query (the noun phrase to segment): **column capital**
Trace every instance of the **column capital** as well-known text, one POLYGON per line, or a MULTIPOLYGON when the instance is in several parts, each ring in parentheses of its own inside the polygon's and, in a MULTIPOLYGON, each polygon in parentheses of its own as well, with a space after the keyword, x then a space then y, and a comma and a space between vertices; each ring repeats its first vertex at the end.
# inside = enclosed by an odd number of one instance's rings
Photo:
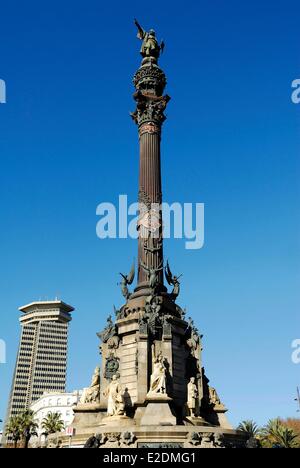
POLYGON ((164 112, 170 99, 169 95, 162 96, 158 96, 138 90, 133 96, 137 104, 136 111, 130 114, 135 123, 140 127, 146 123, 152 123, 159 127, 161 126, 166 119, 164 112))

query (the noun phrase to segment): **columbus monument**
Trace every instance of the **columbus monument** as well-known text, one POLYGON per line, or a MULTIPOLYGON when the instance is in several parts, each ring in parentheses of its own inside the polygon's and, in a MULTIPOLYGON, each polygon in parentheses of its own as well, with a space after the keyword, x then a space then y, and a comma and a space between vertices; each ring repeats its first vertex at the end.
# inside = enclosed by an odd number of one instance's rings
MULTIPOLYGON (((165 111, 170 98, 164 91, 166 84, 166 75, 157 63, 164 48, 164 43, 158 41, 154 30, 146 31, 135 21, 138 37, 141 41, 141 64, 133 79, 135 88, 134 97, 136 108, 130 115, 137 127, 139 142, 139 184, 138 259, 127 274, 122 272, 120 285, 125 304, 114 312, 115 317, 108 316, 106 328, 98 333, 100 340, 101 367, 95 369, 90 387, 85 389, 80 403, 75 408, 73 445, 89 448, 139 448, 148 447, 179 448, 208 448, 237 447, 243 445, 243 436, 231 427, 226 416, 227 409, 220 399, 216 390, 210 384, 202 363, 202 338, 192 319, 185 316, 185 312, 178 303, 180 292, 180 277, 174 274, 163 254, 161 150, 162 127, 166 118, 165 111), (135 289, 132 284, 137 277, 135 289)), ((59 441, 60 446, 68 445, 69 439, 63 435, 59 441)), ((53 439, 57 440, 57 433, 53 439)))

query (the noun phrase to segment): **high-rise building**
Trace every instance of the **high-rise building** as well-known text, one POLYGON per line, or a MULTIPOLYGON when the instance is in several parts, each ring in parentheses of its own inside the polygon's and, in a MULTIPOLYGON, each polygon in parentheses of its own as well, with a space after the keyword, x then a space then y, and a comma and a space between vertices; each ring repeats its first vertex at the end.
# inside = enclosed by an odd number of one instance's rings
POLYGON ((68 332, 68 325, 72 318, 70 313, 75 309, 73 307, 59 300, 52 301, 43 301, 33 302, 18 309, 24 314, 20 317, 21 331, 21 336, 9 402, 7 418, 28 409, 32 403, 41 397, 45 391, 65 392, 66 388, 67 354, 68 332))

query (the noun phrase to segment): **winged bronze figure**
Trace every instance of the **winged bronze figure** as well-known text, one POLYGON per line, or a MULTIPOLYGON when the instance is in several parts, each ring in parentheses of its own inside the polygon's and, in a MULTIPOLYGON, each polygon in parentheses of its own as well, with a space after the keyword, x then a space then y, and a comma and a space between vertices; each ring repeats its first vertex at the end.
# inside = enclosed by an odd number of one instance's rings
POLYGON ((175 299, 177 298, 180 293, 180 284, 179 280, 182 275, 178 276, 173 275, 170 268, 170 267, 168 260, 165 269, 165 276, 167 281, 169 285, 173 285, 173 290, 171 294, 172 298, 175 299))
POLYGON ((163 270, 163 267, 162 262, 159 268, 149 268, 141 262, 141 266, 143 269, 148 275, 149 284, 150 288, 154 290, 156 287, 158 283, 158 273, 163 270))
POLYGON ((133 262, 133 264, 129 274, 127 276, 122 273, 119 274, 122 276, 121 286, 121 290, 123 295, 126 299, 129 299, 130 295, 130 293, 128 289, 128 285, 131 285, 133 282, 135 275, 135 262, 133 262))

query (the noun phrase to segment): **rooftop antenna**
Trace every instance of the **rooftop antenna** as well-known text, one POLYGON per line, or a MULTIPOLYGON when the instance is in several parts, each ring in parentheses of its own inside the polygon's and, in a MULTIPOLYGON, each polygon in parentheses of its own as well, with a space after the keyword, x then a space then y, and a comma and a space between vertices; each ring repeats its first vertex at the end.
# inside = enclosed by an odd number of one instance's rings
POLYGON ((297 389, 297 398, 296 396, 295 401, 297 401, 299 409, 297 409, 297 412, 300 412, 300 391, 298 386, 297 389))

